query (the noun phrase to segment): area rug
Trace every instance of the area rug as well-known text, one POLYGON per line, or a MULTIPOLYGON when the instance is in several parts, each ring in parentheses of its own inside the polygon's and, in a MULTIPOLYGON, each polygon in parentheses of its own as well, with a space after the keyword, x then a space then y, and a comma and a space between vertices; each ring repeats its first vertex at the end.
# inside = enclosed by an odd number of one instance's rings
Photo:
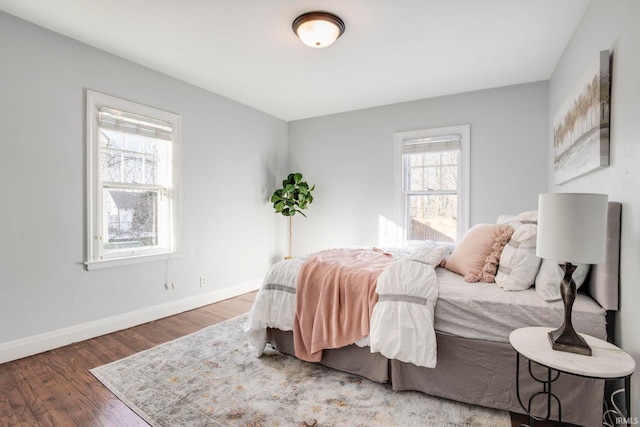
POLYGON ((92 369, 92 374, 150 425, 169 427, 227 426, 231 425, 250 426, 486 426, 496 427, 511 425, 508 413, 436 398, 417 392, 395 392, 388 385, 377 383, 315 364, 300 361, 269 348, 260 358, 256 358, 248 349, 242 329, 246 314, 112 363, 92 369))

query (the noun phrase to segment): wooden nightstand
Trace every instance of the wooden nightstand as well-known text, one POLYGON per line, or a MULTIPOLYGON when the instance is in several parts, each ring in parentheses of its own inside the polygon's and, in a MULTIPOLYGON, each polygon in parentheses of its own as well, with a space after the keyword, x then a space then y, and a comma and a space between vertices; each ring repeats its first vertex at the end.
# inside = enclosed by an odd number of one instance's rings
POLYGON ((588 335, 580 334, 592 349, 592 355, 588 356, 562 351, 552 350, 547 333, 555 328, 537 327, 527 327, 515 330, 509 335, 510 344, 517 353, 516 370, 516 390, 518 400, 522 408, 528 414, 530 425, 534 420, 543 421, 551 418, 551 399, 555 399, 558 405, 558 421, 562 422, 560 398, 552 392, 552 383, 557 380, 561 373, 603 380, 624 379, 625 387, 625 401, 627 414, 630 418, 630 378, 635 369, 635 360, 621 349, 610 343, 588 335), (523 403, 520 394, 520 356, 527 358, 529 362, 529 373, 534 379, 542 384, 542 390, 529 398, 527 405, 523 403), (537 396, 542 394, 546 395, 547 403, 547 414, 544 418, 531 414, 531 401, 537 396), (546 378, 540 379, 534 376, 531 369, 532 361, 547 369, 546 378))

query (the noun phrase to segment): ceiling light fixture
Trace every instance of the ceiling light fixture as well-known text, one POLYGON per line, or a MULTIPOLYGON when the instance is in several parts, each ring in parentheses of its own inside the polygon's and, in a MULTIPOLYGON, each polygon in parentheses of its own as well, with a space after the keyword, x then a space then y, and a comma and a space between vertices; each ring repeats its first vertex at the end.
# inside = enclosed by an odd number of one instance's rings
POLYGON ((344 33, 345 25, 343 21, 337 16, 327 12, 315 11, 301 15, 293 21, 292 28, 294 32, 305 45, 315 48, 323 48, 331 45, 344 33))

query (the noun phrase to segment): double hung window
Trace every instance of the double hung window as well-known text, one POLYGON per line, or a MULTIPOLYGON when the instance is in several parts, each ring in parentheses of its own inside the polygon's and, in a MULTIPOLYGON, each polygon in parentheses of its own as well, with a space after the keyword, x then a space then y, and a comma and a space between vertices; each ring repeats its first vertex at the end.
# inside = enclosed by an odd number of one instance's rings
POLYGON ((468 227, 469 165, 469 125, 396 133, 396 163, 398 182, 396 189, 398 202, 399 222, 403 231, 403 243, 412 243, 429 240, 457 242, 468 227))
POLYGON ((88 269, 165 258, 177 250, 177 173, 176 162, 180 131, 180 119, 178 115, 88 90, 87 95, 88 219, 88 253, 86 265, 88 269))

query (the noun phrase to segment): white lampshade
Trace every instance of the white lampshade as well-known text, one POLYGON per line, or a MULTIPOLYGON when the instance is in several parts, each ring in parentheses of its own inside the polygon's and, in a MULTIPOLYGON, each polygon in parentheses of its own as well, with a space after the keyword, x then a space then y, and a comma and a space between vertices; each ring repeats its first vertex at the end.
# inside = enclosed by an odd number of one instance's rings
POLYGON ((332 14, 325 12, 310 12, 300 16, 294 21, 292 26, 293 30, 303 43, 314 48, 324 48, 334 43, 343 33, 345 29, 344 22, 338 17, 332 14))
POLYGON ((569 193, 547 193, 539 195, 537 239, 537 248, 536 253, 538 257, 563 262, 594 264, 604 263, 605 259, 608 196, 601 194, 569 193))

